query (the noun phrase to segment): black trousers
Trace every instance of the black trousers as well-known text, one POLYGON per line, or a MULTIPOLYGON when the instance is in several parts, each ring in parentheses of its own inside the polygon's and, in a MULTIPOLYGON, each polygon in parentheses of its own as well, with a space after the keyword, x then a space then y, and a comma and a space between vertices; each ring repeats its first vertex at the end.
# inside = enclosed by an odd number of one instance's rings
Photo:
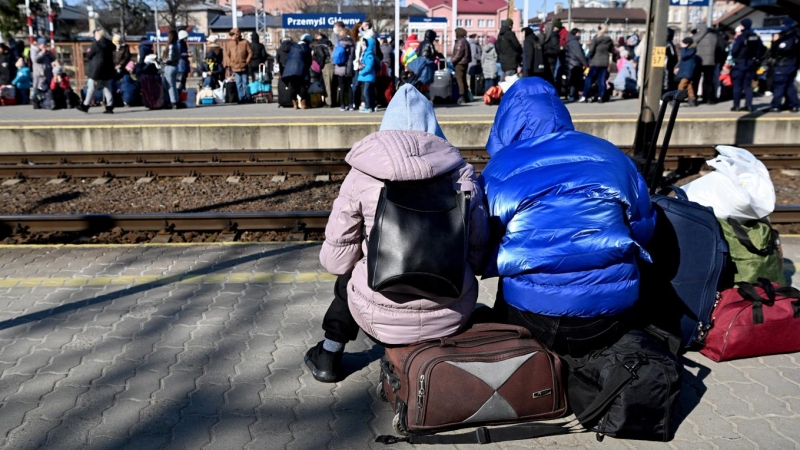
POLYGON ((581 357, 593 351, 603 349, 617 342, 630 328, 625 317, 619 316, 586 318, 574 317, 561 317, 547 316, 520 310, 508 304, 502 297, 502 286, 498 291, 498 297, 495 302, 494 311, 495 319, 503 323, 520 326, 530 330, 532 337, 536 338, 542 345, 560 355, 568 355, 574 357, 581 357))
POLYGON ((352 99, 352 77, 342 76, 336 76, 338 87, 338 103, 342 106, 348 107, 353 104, 352 99))
POLYGON ((348 304, 347 288, 351 275, 346 275, 337 277, 334 289, 334 299, 327 311, 323 319, 322 327, 325 332, 325 338, 342 343, 347 343, 356 339, 360 328, 352 316, 348 304))
MULTIPOLYGON (((717 100, 715 82, 714 84, 715 74, 715 65, 708 66, 704 65, 700 67, 700 73, 702 77, 702 81, 703 99, 708 103, 716 103, 717 100)), ((699 86, 696 83, 695 86, 699 86)))

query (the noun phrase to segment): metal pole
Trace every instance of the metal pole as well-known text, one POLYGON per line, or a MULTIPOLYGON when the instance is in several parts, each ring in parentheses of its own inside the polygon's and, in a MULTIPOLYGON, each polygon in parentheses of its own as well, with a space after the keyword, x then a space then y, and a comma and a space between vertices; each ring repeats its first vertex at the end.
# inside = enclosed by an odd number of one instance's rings
POLYGON ((232 10, 232 28, 238 28, 238 15, 237 0, 232 0, 231 4, 232 10))
POLYGON ((27 21, 29 36, 29 40, 32 45, 35 42, 33 26, 33 18, 31 9, 30 4, 30 0, 25 0, 25 10, 27 17, 27 21))
POLYGON ((568 3, 568 31, 571 32, 572 28, 572 10, 571 12, 572 6, 572 0, 569 0, 568 3))
POLYGON ((158 8, 158 1, 156 0, 154 7, 155 20, 156 36, 156 57, 160 57, 161 53, 160 44, 161 40, 161 36, 159 23, 158 8))
POLYGON ((50 47, 55 53, 54 34, 54 14, 52 10, 52 4, 50 0, 47 0, 48 25, 50 41, 50 47))
POLYGON ((635 155, 643 158, 646 154, 655 128, 656 112, 658 110, 662 93, 662 83, 665 67, 665 57, 667 33, 667 25, 669 10, 669 0, 651 0, 648 16, 646 36, 647 40, 646 52, 642 61, 645 65, 639 104, 640 108, 640 115, 635 138, 635 155))
MULTIPOLYGON (((453 43, 456 39, 455 34, 455 29, 458 27, 457 22, 458 0, 453 0, 452 18, 453 22, 453 27, 452 29, 454 33, 454 38, 453 43)), ((446 43, 444 43, 445 48, 446 47, 446 43)))
POLYGON ((529 10, 529 4, 530 0, 522 0, 524 1, 523 8, 523 15, 522 22, 523 22, 521 26, 523 28, 528 26, 529 10))
POLYGON ((394 58, 393 73, 396 79, 400 79, 400 63, 399 59, 400 51, 399 45, 400 39, 400 0, 394 0, 394 13, 395 17, 394 24, 394 51, 395 53, 394 58))
POLYGON ((707 0, 709 1, 708 10, 707 25, 709 29, 713 27, 713 18, 714 0, 707 0))

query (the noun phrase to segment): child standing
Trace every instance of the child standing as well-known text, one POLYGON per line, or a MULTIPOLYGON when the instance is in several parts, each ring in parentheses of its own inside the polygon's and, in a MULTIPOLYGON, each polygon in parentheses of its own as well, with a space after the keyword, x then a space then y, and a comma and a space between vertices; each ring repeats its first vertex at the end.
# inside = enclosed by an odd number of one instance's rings
POLYGON ((25 65, 23 58, 19 58, 16 63, 17 73, 12 83, 15 87, 19 96, 20 104, 26 105, 30 103, 30 91, 32 82, 31 77, 31 69, 25 65))
POLYGON ((681 53, 680 62, 676 71, 677 77, 679 80, 678 90, 688 90, 688 106, 693 107, 697 106, 695 90, 693 84, 693 80, 696 67, 696 50, 692 37, 685 37, 681 44, 681 53))

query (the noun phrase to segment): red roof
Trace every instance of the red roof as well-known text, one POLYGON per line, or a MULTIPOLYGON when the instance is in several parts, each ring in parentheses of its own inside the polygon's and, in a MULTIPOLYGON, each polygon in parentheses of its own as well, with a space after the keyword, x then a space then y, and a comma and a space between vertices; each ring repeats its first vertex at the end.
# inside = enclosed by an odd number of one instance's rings
MULTIPOLYGON (((494 14, 501 9, 507 7, 507 1, 503 0, 458 0, 458 13, 479 13, 494 14)), ((430 9, 440 6, 445 6, 452 9, 452 0, 422 0, 423 3, 430 9)))

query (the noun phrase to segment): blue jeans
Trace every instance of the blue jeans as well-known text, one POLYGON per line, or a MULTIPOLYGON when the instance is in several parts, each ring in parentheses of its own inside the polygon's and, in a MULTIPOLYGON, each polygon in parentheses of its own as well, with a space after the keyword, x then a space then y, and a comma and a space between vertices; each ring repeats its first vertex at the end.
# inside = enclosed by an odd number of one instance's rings
POLYGON ((489 88, 495 86, 497 82, 495 78, 489 79, 490 78, 485 78, 484 81, 484 91, 488 91, 489 88))
POLYGON ((247 88, 248 80, 248 74, 245 70, 244 72, 238 72, 234 73, 234 77, 237 88, 240 101, 249 100, 249 93, 247 88))
POLYGON ((164 85, 168 92, 170 103, 174 108, 177 104, 179 99, 177 91, 177 66, 165 65, 164 68, 164 73, 163 77, 164 81, 164 85))
POLYGON ((372 109, 376 106, 372 102, 372 90, 373 82, 362 82, 362 91, 363 99, 366 109, 372 109))
POLYGON ((598 91, 598 98, 603 98, 606 90, 606 81, 608 70, 606 67, 591 66, 585 81, 583 96, 589 98, 590 89, 594 81, 597 81, 598 91))

